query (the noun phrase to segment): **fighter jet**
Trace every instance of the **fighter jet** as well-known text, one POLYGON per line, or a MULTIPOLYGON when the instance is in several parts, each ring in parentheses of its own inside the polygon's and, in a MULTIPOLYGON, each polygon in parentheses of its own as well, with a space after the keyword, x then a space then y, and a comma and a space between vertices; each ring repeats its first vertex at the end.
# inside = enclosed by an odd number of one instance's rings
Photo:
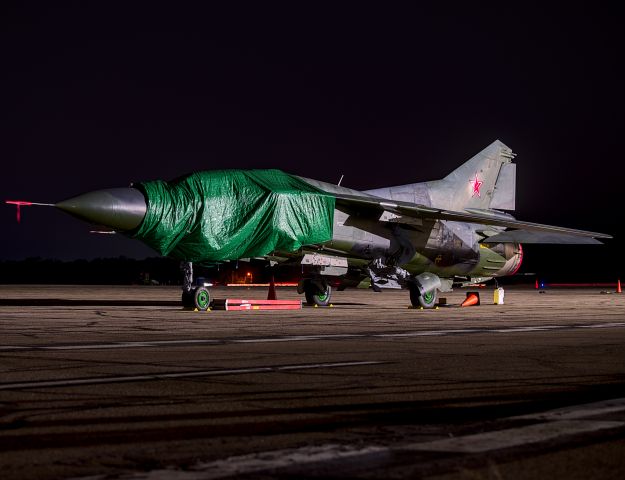
POLYGON ((196 172, 168 182, 154 181, 135 184, 130 187, 94 191, 56 203, 56 207, 91 223, 104 226, 144 242, 161 254, 180 260, 183 266, 184 280, 182 300, 185 305, 207 310, 210 304, 210 294, 204 286, 193 285, 192 262, 221 262, 246 258, 259 258, 275 264, 300 265, 303 273, 297 292, 304 294, 308 304, 323 306, 330 304, 332 287, 369 286, 376 291, 386 288, 407 289, 413 306, 431 308, 436 305, 438 293, 451 291, 454 285, 477 282, 514 274, 519 270, 523 257, 522 243, 595 244, 611 235, 517 220, 508 212, 515 210, 516 166, 511 149, 497 140, 441 180, 360 191, 275 170, 224 170, 196 172))

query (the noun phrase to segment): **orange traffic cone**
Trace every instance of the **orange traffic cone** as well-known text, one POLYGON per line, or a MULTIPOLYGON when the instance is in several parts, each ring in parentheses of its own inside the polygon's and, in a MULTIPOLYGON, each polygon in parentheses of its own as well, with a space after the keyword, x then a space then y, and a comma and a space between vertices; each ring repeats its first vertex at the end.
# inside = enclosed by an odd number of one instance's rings
POLYGON ((471 306, 480 305, 480 302, 479 293, 475 292, 467 292, 465 301, 461 304, 461 307, 466 307, 471 306))
POLYGON ((277 300, 276 288, 275 285, 274 277, 272 274, 269 287, 267 300, 277 300))
POLYGON ((616 293, 622 293, 621 284, 620 278, 619 280, 618 278, 617 284, 617 288, 616 293))

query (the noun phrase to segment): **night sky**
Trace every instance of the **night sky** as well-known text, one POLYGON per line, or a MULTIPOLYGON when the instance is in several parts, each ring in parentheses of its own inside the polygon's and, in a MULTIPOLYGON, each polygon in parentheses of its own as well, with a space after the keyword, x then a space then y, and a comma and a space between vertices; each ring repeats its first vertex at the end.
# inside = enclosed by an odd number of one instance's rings
MULTIPOLYGON (((127 185, 134 180, 170 179, 195 170, 230 168, 273 168, 334 183, 344 174, 343 186, 365 189, 441 178, 497 138, 517 152, 517 218, 609 233, 618 237, 607 247, 585 247, 586 254, 606 261, 606 252, 617 256, 612 264, 623 268, 623 172, 625 21, 622 7, 591 2, 546 11, 540 4, 440 11, 383 7, 368 9, 297 2, 297 8, 240 5, 230 10, 183 7, 176 1, 156 8, 154 3, 77 2, 64 6, 2 5, 0 43, 2 101, 0 111, 0 197, 51 203, 93 189, 127 185)), ((0 260, 34 257, 69 259, 119 256, 142 257, 155 254, 138 242, 117 236, 88 234, 89 226, 51 208, 24 208, 20 226, 15 221, 15 207, 0 207, 0 260)))

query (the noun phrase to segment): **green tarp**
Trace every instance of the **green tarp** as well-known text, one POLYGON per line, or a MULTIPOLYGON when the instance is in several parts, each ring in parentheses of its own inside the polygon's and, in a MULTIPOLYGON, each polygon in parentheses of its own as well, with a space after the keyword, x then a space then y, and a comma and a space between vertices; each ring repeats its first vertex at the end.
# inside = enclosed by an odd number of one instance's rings
POLYGON ((262 256, 275 251, 295 251, 303 245, 325 242, 332 238, 333 215, 335 199, 298 178, 278 170, 218 170, 197 172, 170 182, 158 181, 145 182, 138 185, 145 195, 147 204, 147 212, 143 221, 133 236, 143 241, 161 254, 183 260, 197 262, 232 260, 242 258, 262 256))

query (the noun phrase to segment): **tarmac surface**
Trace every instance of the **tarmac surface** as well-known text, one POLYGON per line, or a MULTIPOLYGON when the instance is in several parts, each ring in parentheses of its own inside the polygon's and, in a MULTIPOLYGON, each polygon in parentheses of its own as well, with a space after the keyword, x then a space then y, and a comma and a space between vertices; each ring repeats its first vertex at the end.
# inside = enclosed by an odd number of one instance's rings
MULTIPOLYGON (((492 305, 493 288, 480 289, 482 305, 468 308, 410 309, 407 292, 336 291, 333 308, 305 308, 301 311, 187 312, 178 307, 179 289, 171 287, 0 286, 0 470, 2 479, 110 478, 191 480, 220 478, 289 479, 324 478, 380 479, 403 478, 622 478, 625 471, 625 294, 601 294, 599 289, 538 291, 507 288, 504 305, 492 305)), ((216 298, 266 298, 266 289, 214 289, 216 298)), ((466 297, 462 290, 444 296, 456 306, 466 297)), ((293 289, 278 289, 280 299, 299 298, 293 289)))

